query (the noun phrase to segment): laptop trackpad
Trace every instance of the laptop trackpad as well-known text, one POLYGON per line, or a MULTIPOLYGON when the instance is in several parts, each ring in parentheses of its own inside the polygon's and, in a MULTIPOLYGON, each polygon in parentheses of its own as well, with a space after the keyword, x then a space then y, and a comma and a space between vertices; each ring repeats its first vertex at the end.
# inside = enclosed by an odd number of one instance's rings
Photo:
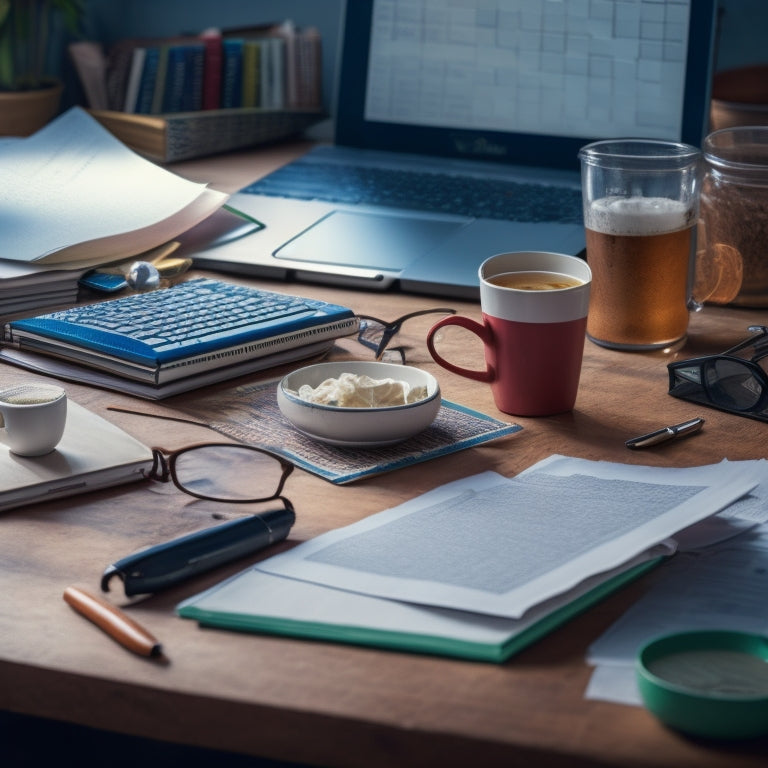
POLYGON ((466 223, 453 220, 412 218, 408 216, 334 211, 278 249, 274 255, 279 258, 318 263, 382 269, 399 271, 425 252, 432 249, 453 232, 459 230, 466 223))

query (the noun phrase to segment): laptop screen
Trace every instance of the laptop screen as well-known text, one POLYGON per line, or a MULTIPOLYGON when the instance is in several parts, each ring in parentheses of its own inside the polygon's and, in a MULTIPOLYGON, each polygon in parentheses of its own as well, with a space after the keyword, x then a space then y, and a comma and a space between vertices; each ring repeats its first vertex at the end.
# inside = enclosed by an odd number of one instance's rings
POLYGON ((337 143, 353 146, 574 168, 579 147, 592 140, 620 136, 663 138, 700 144, 707 126, 715 0, 388 0, 351 0, 347 6, 338 100, 337 143))

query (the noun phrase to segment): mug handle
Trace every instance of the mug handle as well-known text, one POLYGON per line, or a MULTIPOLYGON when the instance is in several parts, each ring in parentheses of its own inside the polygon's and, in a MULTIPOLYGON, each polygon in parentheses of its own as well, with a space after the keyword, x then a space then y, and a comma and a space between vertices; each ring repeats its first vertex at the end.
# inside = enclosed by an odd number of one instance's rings
POLYGON ((487 366, 485 371, 468 369, 453 364, 444 359, 435 349, 434 336, 439 329, 449 325, 457 325, 469 331, 479 337, 485 346, 491 345, 491 332, 488 326, 466 317, 454 315, 443 318, 435 323, 427 333, 427 347, 432 357, 439 365, 456 374, 482 382, 491 382, 496 374, 491 367, 487 366))

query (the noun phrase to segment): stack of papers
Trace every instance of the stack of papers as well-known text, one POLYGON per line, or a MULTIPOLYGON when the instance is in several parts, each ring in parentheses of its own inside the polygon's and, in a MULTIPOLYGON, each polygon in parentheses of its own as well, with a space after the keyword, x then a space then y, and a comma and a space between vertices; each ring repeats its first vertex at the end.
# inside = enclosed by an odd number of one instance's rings
POLYGON ((36 265, 4 259, 0 259, 0 316, 8 317, 34 309, 70 305, 76 302, 78 297, 78 281, 86 270, 69 270, 51 266, 36 265))
POLYGON ((674 535, 735 503, 759 484, 765 472, 751 463, 721 463, 704 475, 553 456, 512 479, 490 472, 450 483, 404 504, 309 541, 269 559, 177 607, 180 615, 207 625, 385 647, 500 662, 675 551, 674 535))
POLYGON ((635 679, 635 662, 638 652, 646 643, 659 636, 683 631, 723 629, 768 635, 768 616, 765 609, 768 592, 768 461, 754 460, 755 471, 762 473, 763 481, 748 496, 731 505, 727 510, 678 536, 679 554, 655 574, 649 590, 588 649, 587 661, 595 667, 586 694, 586 698, 638 706, 642 703, 635 679))
POLYGON ((226 202, 227 195, 178 177, 132 152, 82 109, 74 107, 30 137, 0 142, 0 317, 72 303, 79 279, 88 269, 129 259, 170 241, 200 223, 226 202))

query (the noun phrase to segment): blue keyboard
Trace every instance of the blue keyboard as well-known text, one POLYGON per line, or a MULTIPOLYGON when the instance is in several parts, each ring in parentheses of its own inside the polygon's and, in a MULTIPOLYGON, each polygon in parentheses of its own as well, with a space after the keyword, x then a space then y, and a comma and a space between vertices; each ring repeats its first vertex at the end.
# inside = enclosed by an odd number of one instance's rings
MULTIPOLYGON (((242 286, 223 281, 201 278, 184 282, 168 288, 75 307, 10 323, 11 340, 23 342, 38 339, 52 339, 143 364, 171 361, 307 329, 307 343, 313 343, 311 329, 323 327, 349 318, 349 333, 353 332, 357 322, 351 309, 320 301, 242 286)), ((275 343, 274 352, 281 351, 280 345, 275 343)))
POLYGON ((262 195, 350 204, 366 204, 483 218, 530 222, 551 221, 580 224, 582 220, 582 195, 580 189, 437 173, 414 172, 367 166, 351 166, 298 159, 244 188, 242 192, 262 195))

